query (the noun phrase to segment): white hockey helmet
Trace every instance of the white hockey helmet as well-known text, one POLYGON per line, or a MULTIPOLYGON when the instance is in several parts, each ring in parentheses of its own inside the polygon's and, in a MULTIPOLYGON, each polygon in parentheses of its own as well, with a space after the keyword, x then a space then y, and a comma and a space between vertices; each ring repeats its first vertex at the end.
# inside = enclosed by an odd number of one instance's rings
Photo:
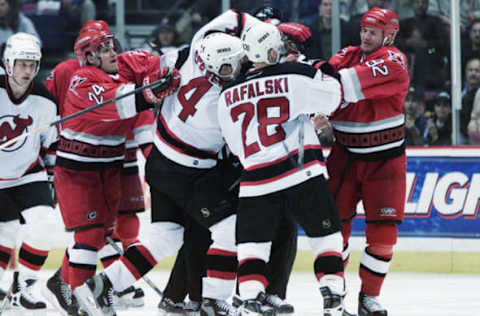
POLYGON ((285 45, 281 33, 276 26, 268 23, 260 22, 255 24, 245 31, 242 37, 243 47, 248 58, 251 62, 258 63, 274 64, 279 62, 280 58, 285 54, 285 45), (269 60, 269 52, 271 49, 275 50, 277 54, 276 60, 269 60))
POLYGON ((212 72, 224 80, 233 80, 239 72, 241 68, 241 61, 245 54, 243 49, 241 40, 239 38, 220 32, 216 32, 206 36, 203 40, 200 47, 200 55, 208 71, 212 72), (231 66, 231 70, 230 74, 220 74, 223 65, 231 66))
POLYGON ((7 75, 12 76, 13 72, 13 68, 16 60, 32 60, 37 62, 35 76, 39 71, 41 56, 42 58, 40 40, 36 36, 26 33, 20 32, 10 36, 7 40, 4 53, 3 60, 6 69, 7 75))

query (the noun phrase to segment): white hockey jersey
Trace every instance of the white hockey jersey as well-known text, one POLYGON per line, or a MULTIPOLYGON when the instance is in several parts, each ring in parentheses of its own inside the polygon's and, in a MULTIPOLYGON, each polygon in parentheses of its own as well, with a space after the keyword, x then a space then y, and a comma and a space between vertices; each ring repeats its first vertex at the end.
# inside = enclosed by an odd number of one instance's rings
POLYGON ((222 133, 231 151, 238 157, 244 168, 240 184, 239 197, 257 196, 275 192, 295 185, 321 174, 327 175, 318 138, 308 115, 315 112, 329 115, 339 107, 342 99, 341 87, 337 80, 306 64, 287 62, 252 71, 248 73, 223 91, 219 99, 218 115, 222 133), (299 149, 303 154, 303 167, 299 168, 302 164, 299 160, 299 149))
POLYGON ((195 35, 189 48, 163 55, 161 64, 177 68, 181 75, 181 82, 178 91, 165 99, 158 117, 156 134, 154 140, 155 145, 164 156, 184 166, 198 168, 210 168, 216 166, 217 154, 224 144, 219 128, 217 116, 217 101, 222 88, 222 83, 215 75, 205 70, 205 66, 198 52, 203 38, 211 32, 218 31, 225 32, 237 36, 241 36, 243 30, 259 21, 248 14, 239 13, 233 10, 229 10, 216 18, 200 29, 195 35))
MULTIPOLYGON (((0 145, 11 139, 50 123, 57 119, 57 108, 54 100, 44 86, 38 82, 34 82, 32 86, 21 99, 16 99, 10 89, 7 82, 7 77, 4 75, 0 77, 0 98, 1 102, 0 111, 0 145)), ((57 130, 54 126, 42 132, 28 136, 1 150, 0 151, 0 189, 17 186, 36 181, 47 181, 47 175, 44 164, 40 156, 42 150, 46 151, 57 139, 57 130)))

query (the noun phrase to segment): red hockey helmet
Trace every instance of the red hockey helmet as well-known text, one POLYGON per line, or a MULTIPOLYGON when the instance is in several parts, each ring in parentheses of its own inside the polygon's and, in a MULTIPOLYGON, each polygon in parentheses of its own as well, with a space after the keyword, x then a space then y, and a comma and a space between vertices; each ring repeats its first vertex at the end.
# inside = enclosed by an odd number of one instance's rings
POLYGON ((361 23, 361 27, 370 27, 377 28, 383 30, 384 34, 384 45, 388 45, 392 43, 396 35, 400 28, 399 23, 399 19, 397 15, 394 11, 388 9, 384 9, 375 7, 368 11, 362 16, 361 23))
POLYGON ((112 48, 115 49, 115 39, 112 33, 108 33, 104 31, 100 30, 89 29, 80 34, 77 38, 74 45, 74 51, 75 55, 82 65, 85 65, 87 62, 87 53, 92 53, 90 54, 96 55, 101 45, 111 45, 112 48))
POLYGON ((107 33, 112 33, 108 26, 107 22, 106 22, 102 20, 90 20, 86 22, 80 30, 79 33, 81 33, 87 30, 93 29, 94 30, 99 30, 104 31, 107 33))

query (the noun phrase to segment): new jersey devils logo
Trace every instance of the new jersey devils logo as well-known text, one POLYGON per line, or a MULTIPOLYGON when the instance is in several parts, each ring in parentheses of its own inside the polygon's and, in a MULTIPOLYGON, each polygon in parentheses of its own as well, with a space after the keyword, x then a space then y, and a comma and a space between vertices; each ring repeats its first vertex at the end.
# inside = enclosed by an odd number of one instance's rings
MULTIPOLYGON (((22 134, 28 132, 28 126, 32 125, 33 121, 32 117, 28 115, 28 118, 21 118, 20 115, 12 116, 14 115, 8 115, 0 117, 0 144, 2 144, 9 140, 22 134)), ((20 149, 26 141, 26 137, 22 140, 18 141, 1 150, 3 151, 10 152, 20 149)))

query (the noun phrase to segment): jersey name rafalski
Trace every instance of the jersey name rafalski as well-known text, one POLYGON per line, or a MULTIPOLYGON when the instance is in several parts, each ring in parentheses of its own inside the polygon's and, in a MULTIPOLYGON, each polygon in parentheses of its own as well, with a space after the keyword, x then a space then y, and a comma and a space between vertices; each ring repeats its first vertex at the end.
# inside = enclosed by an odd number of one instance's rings
MULTIPOLYGON (((52 98, 43 86, 39 83, 35 83, 26 96, 17 101, 12 95, 7 85, 5 76, 0 76, 0 98, 1 102, 0 111, 0 145, 16 137, 30 132, 42 126, 52 122, 56 119, 56 106, 52 98)), ((0 150, 0 189, 16 186, 37 181, 47 181, 47 176, 44 165, 40 157, 40 153, 42 149, 46 149, 57 140, 57 132, 54 126, 42 132, 27 136, 21 139, 7 147, 0 150)))
POLYGON ((298 63, 285 63, 268 67, 248 73, 223 91, 219 99, 218 116, 222 133, 230 149, 240 160, 244 168, 240 185, 240 197, 263 195, 291 187, 319 175, 327 175, 318 138, 308 115, 314 113, 330 114, 339 107, 341 99, 341 91, 340 84, 333 77, 325 76, 310 65, 298 63))

